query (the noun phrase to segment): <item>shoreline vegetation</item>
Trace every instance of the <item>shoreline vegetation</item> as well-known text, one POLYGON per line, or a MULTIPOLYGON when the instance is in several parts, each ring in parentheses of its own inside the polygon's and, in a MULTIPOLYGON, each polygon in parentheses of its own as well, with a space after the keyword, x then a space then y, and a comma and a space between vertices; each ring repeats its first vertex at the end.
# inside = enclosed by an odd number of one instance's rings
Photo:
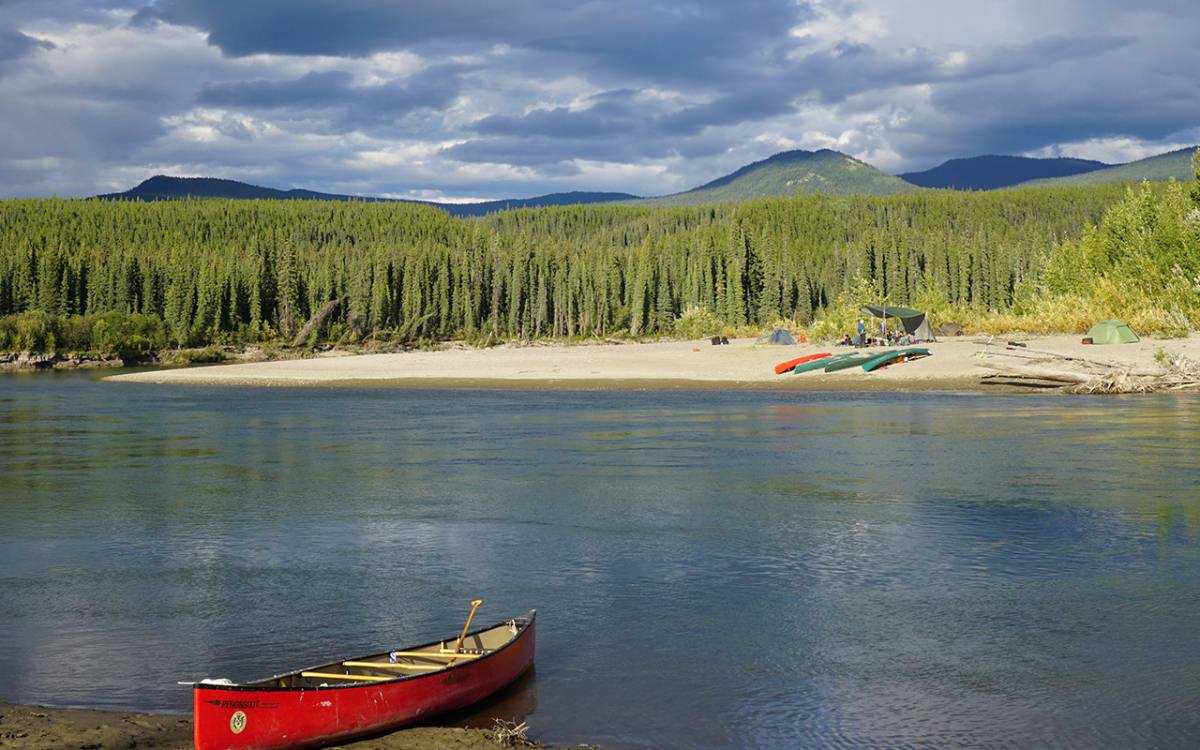
POLYGON ((1014 335, 1080 334, 1098 319, 1121 318, 1142 336, 1180 337, 1200 328, 1200 151, 1196 152, 1195 182, 1024 189, 979 193, 928 191, 891 196, 807 196, 671 209, 590 205, 509 211, 478 219, 456 219, 437 209, 404 204, 195 200, 149 203, 49 199, 0 201, 0 353, 0 367, 207 363, 230 359, 308 356, 333 348, 364 352, 427 349, 453 342, 485 349, 507 343, 686 340, 716 335, 747 336, 778 326, 825 342, 853 332, 862 304, 906 305, 926 311, 935 325, 972 333, 1014 335))
MULTIPOLYGON (((0 703, 0 750, 76 750, 83 748, 110 750, 129 748, 154 748, 158 750, 193 750, 193 725, 189 715, 48 707, 0 703)), ((384 735, 335 746, 355 750, 427 750, 431 748, 451 748, 455 750, 495 750, 502 747, 545 747, 537 743, 520 739, 520 734, 506 741, 502 727, 491 729, 426 726, 415 726, 384 735)))

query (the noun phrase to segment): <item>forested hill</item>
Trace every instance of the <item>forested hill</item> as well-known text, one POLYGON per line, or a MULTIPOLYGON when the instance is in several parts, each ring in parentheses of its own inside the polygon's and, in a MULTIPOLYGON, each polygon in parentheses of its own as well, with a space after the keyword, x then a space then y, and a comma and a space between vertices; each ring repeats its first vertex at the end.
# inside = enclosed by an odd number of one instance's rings
POLYGON ((895 176, 887 174, 872 166, 840 152, 823 149, 815 152, 800 150, 782 152, 743 167, 732 173, 688 191, 662 197, 643 199, 639 204, 665 207, 716 203, 764 198, 814 194, 839 195, 887 195, 912 191, 918 189, 895 176))
POLYGON ((638 199, 635 195, 618 192, 597 192, 573 191, 572 192, 556 193, 524 199, 507 199, 465 204, 447 204, 443 203, 431 204, 443 209, 455 216, 482 216, 500 211, 522 208, 534 208, 556 206, 584 205, 600 203, 607 203, 638 199))
POLYGON ((1191 159, 1197 148, 1193 146, 1131 162, 1077 175, 1039 180, 1023 183, 1021 187, 1084 185, 1149 181, 1154 182, 1165 182, 1173 178, 1179 181, 1189 181, 1192 176, 1191 159))
POLYGON ((929 170, 899 174, 900 178, 915 185, 931 188, 945 188, 961 190, 989 190, 1013 186, 1036 179, 1074 175, 1103 169, 1112 165, 1097 161, 1069 158, 1039 158, 999 155, 987 155, 967 158, 951 159, 929 170))
POLYGON ((325 193, 302 189, 282 190, 218 178, 186 178, 158 175, 144 181, 128 191, 97 196, 104 200, 128 200, 151 201, 191 198, 256 199, 271 200, 318 200, 410 203, 433 206, 442 209, 455 216, 481 216, 498 211, 518 208, 583 204, 634 199, 638 197, 627 193, 573 191, 519 199, 506 199, 474 203, 446 203, 325 193))
POLYGON ((196 198, 256 199, 267 200, 328 200, 341 201, 358 200, 372 202, 399 202, 422 203, 418 201, 398 201, 386 198, 332 194, 302 189, 283 190, 249 184, 233 180, 202 177, 175 177, 157 174, 125 192, 100 195, 96 197, 103 200, 134 200, 149 201, 196 198))
POLYGON ((459 220, 431 207, 391 203, 208 200, 128 201, 17 200, 0 202, 0 323, 15 313, 6 348, 19 351, 64 345, 58 335, 101 346, 133 325, 145 347, 257 341, 292 341, 309 318, 333 302, 337 310, 312 336, 317 340, 398 342, 460 338, 475 342, 559 336, 645 335, 672 332, 688 309, 702 309, 732 327, 780 320, 809 321, 857 279, 875 279, 879 298, 929 305, 935 300, 993 310, 1009 308, 1057 243, 1076 238, 1125 192, 1123 185, 975 193, 922 191, 890 196, 810 196, 666 209, 593 205, 505 211, 477 221, 459 220))

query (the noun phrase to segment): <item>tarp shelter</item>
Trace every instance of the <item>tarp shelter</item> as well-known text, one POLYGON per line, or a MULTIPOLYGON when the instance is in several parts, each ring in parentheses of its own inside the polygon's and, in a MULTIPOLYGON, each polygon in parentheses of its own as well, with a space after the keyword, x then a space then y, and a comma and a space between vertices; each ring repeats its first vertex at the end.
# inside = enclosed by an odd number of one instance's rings
POLYGON ((1139 341, 1139 337, 1135 334, 1125 322, 1115 319, 1097 322, 1088 332, 1087 336, 1093 344, 1106 344, 1131 343, 1139 341))
POLYGON ((930 325, 926 313, 908 308, 892 306, 881 306, 869 305, 861 308, 861 311, 877 318, 894 318, 899 320, 907 333, 919 340, 926 341, 935 341, 936 338, 930 325))
POLYGON ((757 339, 756 343, 762 344, 785 345, 795 345, 796 341, 790 333, 783 329, 776 329, 757 339))

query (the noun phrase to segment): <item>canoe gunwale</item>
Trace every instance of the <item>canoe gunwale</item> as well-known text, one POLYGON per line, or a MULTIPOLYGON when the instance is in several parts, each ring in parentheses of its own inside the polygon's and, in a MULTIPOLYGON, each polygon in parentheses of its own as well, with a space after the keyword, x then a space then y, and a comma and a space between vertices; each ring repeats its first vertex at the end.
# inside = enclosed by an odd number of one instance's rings
MULTIPOLYGON (((205 689, 227 691, 277 692, 282 693, 300 691, 360 689, 444 675, 455 670, 486 662, 492 657, 503 652, 521 641, 535 624, 537 610, 533 609, 525 613, 469 632, 466 638, 507 625, 514 620, 525 620, 524 626, 500 647, 474 658, 464 659, 459 663, 447 665, 438 669, 412 674, 398 674, 393 678, 377 681, 347 681, 343 684, 307 686, 283 686, 264 684, 286 678, 299 676, 302 672, 312 671, 346 661, 358 661, 381 656, 391 651, 375 652, 359 657, 345 657, 251 681, 247 683, 224 684, 195 682, 192 687, 197 691, 205 689)), ((445 638, 418 645, 404 647, 403 650, 415 650, 445 643, 445 638)))

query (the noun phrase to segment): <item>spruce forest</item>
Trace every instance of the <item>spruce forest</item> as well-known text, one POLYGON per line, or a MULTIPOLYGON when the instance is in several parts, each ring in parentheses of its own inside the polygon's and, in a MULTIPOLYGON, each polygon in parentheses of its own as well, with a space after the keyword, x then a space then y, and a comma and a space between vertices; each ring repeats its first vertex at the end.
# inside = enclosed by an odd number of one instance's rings
POLYGON ((1072 330, 1103 315, 1125 315, 1145 332, 1181 333, 1200 325, 1200 190, 1189 184, 1022 189, 982 193, 927 191, 876 197, 813 196, 669 209, 610 206, 557 207, 508 211, 480 219, 457 219, 430 207, 363 202, 187 200, 154 203, 19 199, 0 203, 0 350, 82 350, 145 353, 158 348, 265 342, 377 342, 392 345, 460 339, 476 344, 545 338, 696 336, 779 324, 831 337, 845 332, 858 304, 875 301, 924 307, 936 319, 982 329, 1072 330))

